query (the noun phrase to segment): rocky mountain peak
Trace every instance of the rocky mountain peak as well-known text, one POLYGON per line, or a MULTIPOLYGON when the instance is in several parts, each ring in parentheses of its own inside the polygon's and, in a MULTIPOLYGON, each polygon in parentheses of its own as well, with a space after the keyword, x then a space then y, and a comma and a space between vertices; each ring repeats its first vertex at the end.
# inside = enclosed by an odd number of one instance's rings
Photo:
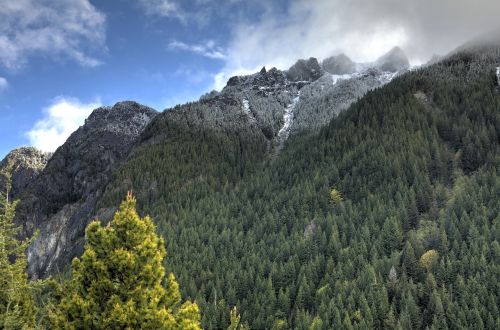
POLYGON ((395 47, 387 53, 379 58, 375 63, 375 67, 383 71, 390 72, 395 72, 408 69, 410 65, 409 61, 404 51, 399 47, 395 47))
MULTIPOLYGON (((29 184, 35 180, 45 167, 51 155, 50 153, 46 153, 32 147, 23 147, 12 150, 0 163, 0 169, 4 169, 9 163, 12 168, 12 196, 17 197, 19 193, 25 190, 29 185, 29 184)), ((4 191, 4 183, 0 181, 0 189, 4 191)))
POLYGON ((28 249, 29 273, 36 277, 52 271, 69 260, 83 249, 78 240, 83 234, 85 226, 95 215, 96 202, 110 179, 114 167, 127 157, 131 149, 144 129, 157 114, 155 110, 131 101, 117 103, 111 107, 102 107, 95 110, 81 127, 70 136, 63 146, 57 149, 43 170, 34 180, 22 197, 18 209, 17 222, 23 225, 25 236, 31 236, 36 228, 40 233, 28 249))
POLYGON ((84 127, 88 130, 113 132, 127 135, 136 136, 141 132, 144 127, 157 113, 154 109, 142 105, 133 101, 124 101, 116 103, 113 107, 101 107, 93 111, 91 115, 86 119, 84 127))
POLYGON ((223 92, 234 89, 239 90, 258 90, 264 88, 279 88, 285 86, 287 83, 287 78, 284 72, 281 71, 274 67, 268 71, 264 66, 261 71, 257 73, 251 75, 243 76, 236 76, 232 77, 228 80, 227 85, 223 92))
POLYGON ((302 59, 297 61, 287 72, 286 74, 289 80, 294 82, 301 81, 314 81, 320 78, 324 73, 324 72, 319 63, 317 59, 312 57, 307 60, 302 59))
POLYGON ((327 72, 331 74, 338 75, 351 74, 356 71, 356 65, 349 57, 344 54, 338 54, 340 55, 330 57, 323 60, 322 64, 322 68, 327 72))

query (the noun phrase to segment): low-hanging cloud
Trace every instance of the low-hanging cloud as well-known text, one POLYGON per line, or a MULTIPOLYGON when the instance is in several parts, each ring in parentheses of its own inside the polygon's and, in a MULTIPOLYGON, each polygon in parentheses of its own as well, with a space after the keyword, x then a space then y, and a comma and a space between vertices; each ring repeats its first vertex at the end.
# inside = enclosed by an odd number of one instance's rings
POLYGON ((0 65, 10 70, 15 70, 25 65, 28 58, 33 55, 63 55, 77 61, 80 65, 93 67, 101 64, 100 60, 89 54, 93 51, 105 48, 105 15, 99 11, 87 0, 74 0, 70 1, 62 0, 0 0, 0 65))
POLYGON ((344 53, 357 61, 372 61, 395 46, 400 46, 406 51, 413 63, 423 63, 435 54, 445 54, 461 44, 481 34, 499 27, 500 1, 496 0, 367 0, 292 0, 287 8, 285 15, 278 15, 269 11, 256 22, 243 22, 234 26, 234 33, 228 48, 225 68, 216 76, 215 88, 220 88, 232 74, 255 70, 261 65, 270 65, 285 69, 298 59, 313 56, 321 59, 339 53, 344 53))
POLYGON ((82 103, 79 99, 64 97, 57 97, 47 108, 43 109, 44 117, 36 123, 31 130, 26 133, 31 145, 42 151, 49 152, 53 152, 66 141, 69 136, 80 126, 84 124, 85 120, 91 113, 95 109, 101 106, 99 101, 87 103, 82 103))

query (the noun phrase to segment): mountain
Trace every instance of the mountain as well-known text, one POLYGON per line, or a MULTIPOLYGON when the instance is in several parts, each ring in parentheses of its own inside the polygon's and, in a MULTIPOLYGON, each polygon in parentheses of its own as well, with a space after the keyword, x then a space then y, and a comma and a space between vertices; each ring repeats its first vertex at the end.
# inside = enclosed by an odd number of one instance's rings
POLYGON ((201 308, 204 329, 228 328, 230 308, 237 306, 245 323, 256 329, 277 327, 305 329, 314 326, 324 329, 351 328, 499 328, 498 301, 500 185, 498 177, 500 165, 500 98, 497 69, 500 65, 500 42, 458 50, 434 64, 411 71, 398 48, 373 63, 355 63, 355 71, 332 69, 334 61, 300 60, 288 70, 264 69, 252 75, 232 77, 222 91, 208 94, 197 101, 159 112, 129 102, 98 110, 54 155, 28 189, 22 192, 18 218, 28 234, 39 228, 41 233, 29 251, 31 276, 40 278, 62 270, 72 257, 80 253, 84 226, 96 215, 105 221, 130 189, 136 194, 140 213, 153 216, 158 232, 165 237, 170 269, 179 280, 183 296, 195 300, 201 308))
POLYGON ((62 270, 75 255, 80 254, 83 246, 82 241, 85 227, 95 214, 95 206, 118 163, 126 158, 135 142, 145 127, 157 114, 153 109, 131 102, 121 102, 111 107, 104 107, 94 110, 83 126, 73 133, 64 145, 57 149, 42 170, 19 196, 21 200, 16 221, 22 225, 25 236, 31 236, 36 231, 40 232, 28 250, 29 273, 36 277, 47 272, 62 270))
POLYGON ((307 60, 301 59, 294 64, 287 72, 287 77, 292 81, 313 81, 318 79, 322 76, 324 72, 322 68, 319 64, 317 58, 311 58, 307 60))
MULTIPOLYGON (((22 147, 12 150, 0 163, 0 169, 6 169, 9 164, 12 168, 12 186, 11 195, 15 198, 33 182, 44 169, 51 155, 49 153, 45 153, 31 147, 22 147)), ((0 182, 0 190, 3 191, 5 190, 4 184, 0 182)))
POLYGON ((331 74, 338 75, 351 74, 356 72, 356 64, 348 57, 344 54, 339 55, 330 57, 322 61, 322 69, 331 74))
POLYGON ((384 71, 394 72, 407 69, 409 68, 410 64, 403 50, 399 47, 395 47, 390 51, 375 62, 375 66, 381 70, 384 71))
POLYGON ((343 76, 333 75, 325 71, 314 57, 307 60, 300 60, 288 70, 264 69, 253 75, 232 77, 222 91, 203 96, 199 102, 191 103, 165 111, 158 116, 153 110, 133 102, 121 102, 112 107, 104 107, 95 110, 81 127, 54 154, 48 163, 18 189, 16 175, 14 179, 15 194, 22 193, 17 220, 23 227, 24 236, 31 236, 37 229, 40 233, 28 250, 29 272, 34 278, 43 277, 64 268, 73 257, 81 253, 84 227, 97 215, 106 219, 112 214, 113 209, 109 206, 98 208, 98 203, 115 170, 131 153, 140 152, 140 144, 154 145, 158 143, 195 130, 221 131, 231 135, 230 140, 240 142, 230 148, 252 145, 254 147, 234 152, 249 158, 262 160, 273 159, 282 150, 289 136, 314 133, 367 92, 390 81, 398 73, 381 71, 373 65, 367 65, 358 72, 343 76))
MULTIPOLYGON (((390 322, 399 323, 402 328, 472 327, 476 322, 493 329, 499 321, 495 306, 498 299, 497 281, 492 280, 498 270, 498 221, 500 188, 498 177, 500 117, 497 110, 500 105, 495 69, 499 64, 500 46, 491 45, 481 50, 470 49, 448 57, 436 64, 400 75, 383 74, 379 68, 368 68, 333 84, 333 75, 325 75, 314 81, 292 81, 279 70, 262 71, 252 76, 233 78, 225 89, 214 98, 163 112, 147 127, 135 152, 118 170, 100 202, 101 208, 115 205, 129 188, 135 190, 143 212, 152 214, 172 256, 169 261, 184 290, 183 295, 197 300, 201 308, 205 328, 224 328, 228 325, 227 310, 236 305, 251 328, 270 328, 279 321, 291 328, 308 328, 318 317, 326 328, 387 328, 390 322), (293 110, 290 135, 276 156, 273 141, 287 121, 282 119, 291 105, 293 110), (382 86, 385 75, 389 83, 358 97, 341 91, 356 91, 362 82, 369 86, 382 86), (336 204, 329 198, 333 187, 342 194, 343 202, 336 204), (339 112, 339 101, 344 95, 348 109, 339 112), (463 312, 467 317, 453 316, 463 312)), ((377 64, 385 65, 392 55, 377 64)))

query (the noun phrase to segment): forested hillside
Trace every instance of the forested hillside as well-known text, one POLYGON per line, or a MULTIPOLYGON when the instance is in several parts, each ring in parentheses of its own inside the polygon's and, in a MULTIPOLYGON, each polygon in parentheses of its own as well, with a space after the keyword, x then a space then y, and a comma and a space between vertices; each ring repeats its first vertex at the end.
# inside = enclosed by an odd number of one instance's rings
POLYGON ((117 204, 130 188, 136 195, 141 213, 153 215, 159 232, 165 237, 169 269, 177 276, 185 298, 195 300, 200 307, 203 327, 209 329, 226 328, 229 324, 229 311, 236 305, 243 321, 252 328, 345 329, 369 328, 390 329, 500 328, 500 146, 500 97, 496 72, 500 59, 499 47, 481 47, 460 52, 438 63, 400 76, 384 87, 370 92, 315 135, 292 135, 278 156, 271 157, 266 140, 252 129, 242 130, 237 127, 192 126, 183 121, 172 121, 168 111, 158 116, 142 135, 140 144, 118 169, 98 206, 109 207, 117 204))

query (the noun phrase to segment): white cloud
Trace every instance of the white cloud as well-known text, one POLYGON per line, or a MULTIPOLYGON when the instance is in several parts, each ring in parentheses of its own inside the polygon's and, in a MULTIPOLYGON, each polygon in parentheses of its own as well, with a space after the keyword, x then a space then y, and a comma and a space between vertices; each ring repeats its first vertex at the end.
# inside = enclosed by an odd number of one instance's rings
POLYGON ((0 78, 0 92, 6 89, 8 86, 9 85, 7 80, 5 78, 1 77, 0 78))
POLYGON ((0 0, 0 65, 12 70, 18 69, 24 65, 29 57, 35 55, 64 55, 76 61, 82 65, 91 67, 101 64, 99 60, 88 53, 105 48, 105 15, 97 10, 88 0, 0 0))
POLYGON ((139 0, 139 3, 148 15, 175 18, 185 22, 186 19, 186 14, 177 4, 177 3, 171 0, 139 0))
POLYGON ((216 45, 215 42, 210 40, 204 43, 196 44, 189 44, 179 41, 175 40, 170 42, 168 46, 169 50, 178 50, 191 52, 208 58, 215 59, 225 60, 227 57, 224 50, 216 45))
POLYGON ((50 152, 54 151, 65 142, 70 135, 84 123, 86 118, 90 115, 93 110, 101 106, 99 101, 88 103, 81 103, 78 99, 65 97, 57 97, 47 108, 43 109, 44 117, 36 123, 30 131, 26 133, 31 145, 43 151, 50 152))
POLYGON ((370 1, 362 0, 291 0, 283 13, 271 8, 256 21, 250 22, 243 20, 234 25, 232 38, 227 47, 225 67, 216 75, 214 84, 219 90, 230 76, 244 72, 252 72, 264 65, 286 69, 300 58, 316 57, 320 59, 343 52, 356 61, 372 61, 395 46, 400 46, 406 51, 413 63, 426 61, 434 54, 444 54, 477 35, 497 27, 500 8, 500 0, 374 0, 370 1))

